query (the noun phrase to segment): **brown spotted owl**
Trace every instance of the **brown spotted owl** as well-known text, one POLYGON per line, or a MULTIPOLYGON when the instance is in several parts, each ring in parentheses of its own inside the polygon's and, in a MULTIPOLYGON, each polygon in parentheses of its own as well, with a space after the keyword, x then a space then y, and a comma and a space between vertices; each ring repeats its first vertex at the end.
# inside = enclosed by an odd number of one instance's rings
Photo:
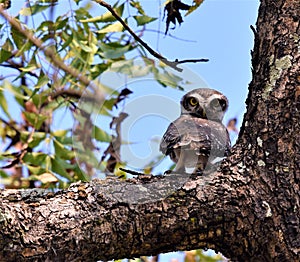
POLYGON ((160 146, 160 151, 171 158, 176 164, 175 172, 181 173, 182 172, 201 173, 209 165, 210 167, 224 157, 228 155, 230 148, 230 139, 226 128, 222 123, 223 117, 228 107, 228 99, 221 93, 215 90, 206 88, 200 88, 188 92, 181 100, 181 113, 180 117, 170 124, 161 141, 160 146))

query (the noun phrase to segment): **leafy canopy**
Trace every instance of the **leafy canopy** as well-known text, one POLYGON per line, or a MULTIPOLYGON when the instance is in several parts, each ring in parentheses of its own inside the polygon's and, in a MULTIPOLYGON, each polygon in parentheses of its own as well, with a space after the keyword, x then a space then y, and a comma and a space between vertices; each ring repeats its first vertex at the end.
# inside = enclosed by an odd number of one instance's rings
MULTIPOLYGON (((19 10, 17 16, 0 20, 0 34, 1 38, 0 61, 1 74, 0 85, 0 132, 2 143, 2 151, 0 157, 1 168, 0 175, 4 184, 8 188, 32 187, 39 186, 62 188, 77 180, 87 181, 96 173, 108 170, 112 171, 126 164, 120 159, 116 148, 124 142, 118 135, 116 128, 112 126, 112 130, 107 130, 93 120, 98 113, 113 123, 114 112, 119 102, 125 99, 131 93, 122 94, 122 90, 115 90, 113 83, 109 86, 102 84, 101 77, 105 72, 114 72, 133 78, 151 74, 163 87, 169 86, 179 88, 181 79, 168 71, 165 65, 154 60, 111 13, 96 3, 77 0, 71 0, 61 6, 60 1, 50 0, 40 0, 38 1, 29 1, 27 5, 19 10), (91 15, 94 10, 100 15, 91 15)), ((122 3, 117 2, 112 6, 115 12, 136 31, 142 32, 158 18, 147 16, 140 2, 131 0, 122 3)), ((116 175, 125 175, 119 170, 116 175)))

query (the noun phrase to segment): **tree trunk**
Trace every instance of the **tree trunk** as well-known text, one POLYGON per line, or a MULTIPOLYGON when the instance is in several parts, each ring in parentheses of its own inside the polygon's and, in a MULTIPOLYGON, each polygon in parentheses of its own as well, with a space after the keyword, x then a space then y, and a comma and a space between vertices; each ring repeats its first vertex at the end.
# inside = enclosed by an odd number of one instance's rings
POLYGON ((7 261, 91 261, 135 257, 143 255, 153 255, 163 252, 201 248, 211 248, 221 252, 234 261, 300 261, 300 192, 299 188, 300 172, 300 77, 299 30, 300 4, 299 0, 262 0, 258 17, 253 56, 253 79, 249 87, 249 95, 247 101, 247 110, 237 144, 233 149, 232 155, 223 162, 219 171, 203 177, 191 178, 187 180, 181 175, 168 175, 163 178, 150 178, 144 177, 123 182, 115 179, 74 184, 67 190, 55 193, 35 190, 8 190, 0 191, 0 261, 7 261))

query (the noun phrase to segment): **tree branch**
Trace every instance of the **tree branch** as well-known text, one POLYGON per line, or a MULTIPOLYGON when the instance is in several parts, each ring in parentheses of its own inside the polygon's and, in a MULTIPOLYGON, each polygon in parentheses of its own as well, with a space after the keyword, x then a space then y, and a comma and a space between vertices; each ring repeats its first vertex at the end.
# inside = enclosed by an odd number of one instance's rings
MULTIPOLYGON (((40 190, 7 190, 0 192, 0 258, 6 261, 25 261, 33 256, 43 261, 54 258, 58 261, 73 261, 80 258, 86 261, 107 260, 125 257, 129 258, 186 248, 191 249, 208 247, 218 249, 215 243, 221 242, 224 238, 224 226, 233 230, 239 208, 225 205, 227 211, 223 213, 224 203, 222 198, 215 198, 216 191, 222 183, 216 179, 210 182, 212 177, 218 177, 218 173, 208 177, 200 177, 195 180, 188 180, 186 176, 179 174, 171 174, 159 179, 152 177, 152 181, 141 182, 137 179, 131 179, 125 182, 118 179, 95 180, 89 183, 73 183, 68 190, 58 192, 54 194, 48 191, 40 190), (23 232, 18 235, 14 232, 23 232)), ((230 195, 230 199, 237 197, 236 193, 226 190, 222 185, 224 198, 230 195)), ((245 179, 240 177, 240 185, 245 184, 245 179)))
POLYGON ((154 50, 145 42, 138 36, 135 33, 127 24, 115 11, 112 7, 112 6, 102 0, 95 0, 97 3, 104 7, 111 12, 111 13, 122 25, 133 37, 136 41, 140 43, 150 54, 172 68, 180 72, 184 71, 176 65, 191 62, 195 63, 196 62, 207 62, 210 60, 206 59, 191 59, 179 61, 177 58, 175 61, 170 61, 154 50))
MULTIPOLYGON (((32 32, 25 28, 21 26, 20 22, 19 22, 15 19, 7 14, 4 10, 1 4, 0 6, 0 15, 4 18, 9 22, 11 26, 21 33, 23 35, 32 43, 38 48, 44 52, 45 56, 49 58, 56 67, 62 70, 66 73, 72 76, 77 79, 83 84, 87 87, 91 85, 94 90, 98 90, 97 89, 93 87, 93 82, 84 75, 83 73, 72 67, 67 66, 55 53, 51 48, 47 48, 42 41, 34 36, 32 32)), ((103 95, 98 92, 97 91, 97 95, 103 95)))

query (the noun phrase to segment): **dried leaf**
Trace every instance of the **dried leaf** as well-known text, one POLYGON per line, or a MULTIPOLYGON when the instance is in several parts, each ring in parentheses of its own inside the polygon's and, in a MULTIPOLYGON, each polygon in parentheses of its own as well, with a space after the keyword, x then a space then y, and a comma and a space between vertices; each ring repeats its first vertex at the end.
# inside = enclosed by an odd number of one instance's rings
POLYGON ((227 128, 228 132, 232 131, 237 133, 239 132, 237 127, 236 126, 237 122, 237 118, 233 118, 229 120, 227 124, 227 128))
POLYGON ((58 182, 58 179, 51 173, 47 172, 45 173, 44 173, 38 176, 39 181, 40 181, 44 184, 50 183, 54 183, 58 182))
POLYGON ((175 25, 176 25, 176 20, 180 25, 183 21, 180 11, 181 10, 189 10, 191 6, 188 5, 183 3, 179 0, 175 0, 168 2, 165 7, 164 11, 167 12, 166 29, 165 34, 167 34, 169 27, 169 26, 171 22, 175 25))
POLYGON ((117 104, 124 100, 128 95, 133 93, 132 91, 127 88, 124 88, 120 93, 117 98, 114 104, 115 107, 118 108, 117 104))
MULTIPOLYGON (((121 137, 121 125, 122 121, 129 115, 127 113, 121 112, 118 117, 114 117, 110 123, 110 127, 111 129, 115 129, 117 136, 112 136, 112 140, 109 145, 108 147, 103 154, 102 158, 101 159, 101 163, 109 154, 109 157, 107 161, 106 170, 111 173, 113 173, 116 166, 119 161, 120 163, 120 157, 121 137)), ((129 89, 128 91, 124 91, 126 92, 130 91, 131 92, 129 89)))

